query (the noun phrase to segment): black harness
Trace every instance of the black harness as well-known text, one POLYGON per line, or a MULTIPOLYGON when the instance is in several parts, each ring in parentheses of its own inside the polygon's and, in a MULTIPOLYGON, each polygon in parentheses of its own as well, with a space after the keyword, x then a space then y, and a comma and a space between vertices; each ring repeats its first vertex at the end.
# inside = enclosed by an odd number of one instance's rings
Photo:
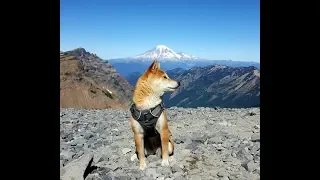
POLYGON ((157 135, 158 133, 155 128, 157 121, 161 114, 164 109, 164 105, 162 101, 161 103, 154 107, 150 109, 140 110, 137 109, 135 104, 131 104, 133 105, 130 107, 131 114, 134 119, 141 125, 145 132, 148 137, 149 135, 149 137, 157 135))

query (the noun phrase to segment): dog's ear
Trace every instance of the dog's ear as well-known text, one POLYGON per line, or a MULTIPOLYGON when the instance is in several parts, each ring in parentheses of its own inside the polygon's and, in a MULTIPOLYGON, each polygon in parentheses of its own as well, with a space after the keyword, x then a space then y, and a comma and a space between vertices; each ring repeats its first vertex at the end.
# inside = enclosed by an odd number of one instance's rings
POLYGON ((159 70, 160 68, 160 62, 158 62, 157 67, 159 70))
POLYGON ((156 72, 158 69, 158 64, 156 59, 155 59, 148 69, 150 72, 156 72))

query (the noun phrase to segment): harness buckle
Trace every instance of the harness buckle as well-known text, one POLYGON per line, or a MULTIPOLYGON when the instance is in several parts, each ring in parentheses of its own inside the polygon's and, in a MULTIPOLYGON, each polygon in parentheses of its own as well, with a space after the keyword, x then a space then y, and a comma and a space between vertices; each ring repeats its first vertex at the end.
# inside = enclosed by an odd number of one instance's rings
MULTIPOLYGON (((159 118, 161 116, 157 116, 152 113, 151 109, 149 109, 150 114, 155 117, 159 118)), ((162 103, 160 103, 160 108, 161 106, 160 112, 162 108, 163 110, 162 103)), ((157 108, 156 106, 155 110, 157 108)), ((161 114, 160 113, 160 115, 161 115, 161 114)))

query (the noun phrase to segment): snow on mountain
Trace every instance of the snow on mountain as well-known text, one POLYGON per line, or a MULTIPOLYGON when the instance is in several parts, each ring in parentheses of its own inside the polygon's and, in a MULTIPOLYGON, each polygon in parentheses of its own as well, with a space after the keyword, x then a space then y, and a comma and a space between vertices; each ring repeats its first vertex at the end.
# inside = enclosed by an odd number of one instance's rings
POLYGON ((180 53, 176 53, 178 54, 182 57, 179 59, 185 59, 188 60, 186 59, 191 60, 201 59, 195 56, 189 55, 185 53, 181 52, 178 52, 180 53))
POLYGON ((181 53, 177 53, 168 47, 164 45, 158 45, 152 49, 147 51, 144 53, 134 57, 130 58, 131 59, 147 60, 152 60, 156 59, 162 61, 179 61, 184 60, 196 60, 200 58, 193 56, 192 56, 185 53, 179 52, 181 53))

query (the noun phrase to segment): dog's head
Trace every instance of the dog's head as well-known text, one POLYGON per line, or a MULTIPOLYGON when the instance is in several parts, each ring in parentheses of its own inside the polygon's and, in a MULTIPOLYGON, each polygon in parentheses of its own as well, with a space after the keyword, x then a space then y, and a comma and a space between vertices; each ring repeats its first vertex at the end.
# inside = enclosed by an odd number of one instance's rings
POLYGON ((174 80, 170 79, 165 71, 161 70, 160 67, 160 63, 157 62, 157 60, 154 60, 153 62, 144 74, 144 77, 148 82, 150 86, 149 87, 155 92, 161 93, 162 94, 166 92, 172 92, 176 90, 180 85, 180 83, 174 80))

